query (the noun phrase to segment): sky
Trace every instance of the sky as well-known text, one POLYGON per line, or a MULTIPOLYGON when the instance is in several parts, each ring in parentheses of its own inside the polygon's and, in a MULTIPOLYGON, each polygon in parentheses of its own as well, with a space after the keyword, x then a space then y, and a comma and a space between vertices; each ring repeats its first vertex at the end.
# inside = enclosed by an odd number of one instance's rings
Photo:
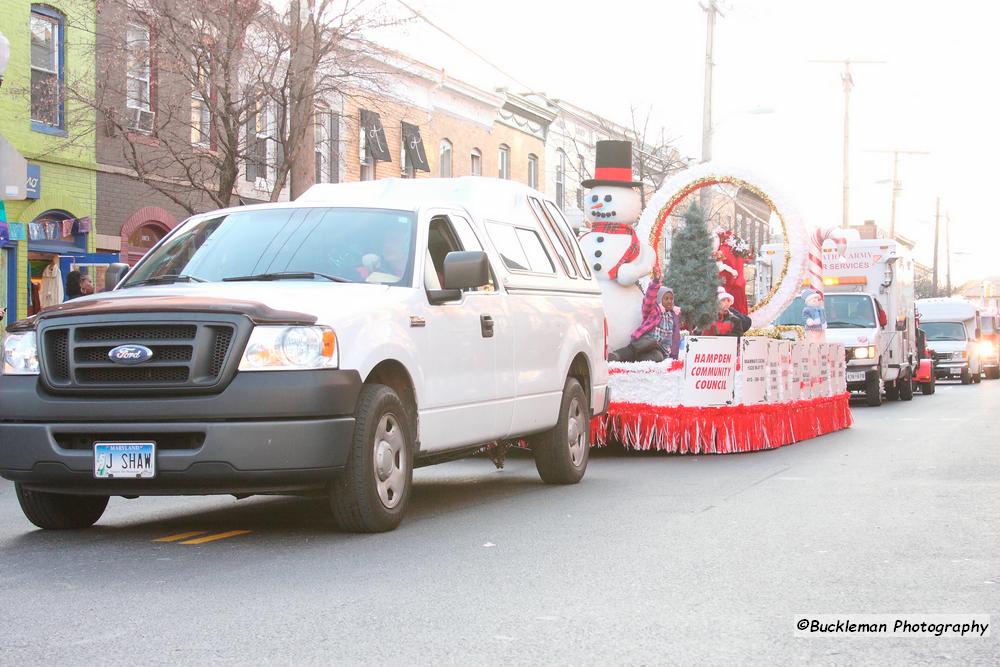
MULTIPOLYGON (((715 33, 713 152, 715 161, 749 170, 780 191, 769 195, 802 213, 810 224, 829 227, 842 221, 844 96, 840 76, 844 65, 811 63, 816 60, 884 61, 852 66, 850 169, 850 223, 872 219, 887 229, 891 205, 892 155, 887 150, 928 151, 928 155, 901 155, 899 176, 902 188, 897 201, 896 230, 917 241, 916 258, 931 263, 936 199, 941 197, 941 260, 944 273, 944 221, 950 216, 953 283, 1000 273, 991 248, 1000 246, 1000 228, 992 195, 1000 146, 1000 88, 995 70, 1000 63, 1000 43, 995 36, 1000 20, 1000 3, 983 0, 945 2, 926 0, 721 0, 715 33)), ((516 92, 539 91, 571 102, 628 125, 634 108, 640 117, 652 113, 651 126, 662 126, 684 156, 700 157, 706 32, 705 14, 697 0, 617 0, 613 3, 588 0, 404 0, 407 4, 462 42, 471 52, 419 21, 384 32, 377 39, 475 85, 487 88, 506 85, 516 92)), ((386 0, 386 8, 407 12, 399 0, 386 0)))

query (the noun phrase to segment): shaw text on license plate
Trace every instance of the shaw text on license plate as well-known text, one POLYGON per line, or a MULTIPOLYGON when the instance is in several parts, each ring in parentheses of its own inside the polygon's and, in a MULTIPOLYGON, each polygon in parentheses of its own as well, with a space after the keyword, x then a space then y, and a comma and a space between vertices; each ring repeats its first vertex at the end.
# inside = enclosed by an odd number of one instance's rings
POLYGON ((154 478, 156 460, 154 442, 96 442, 94 446, 94 477, 99 479, 154 478))

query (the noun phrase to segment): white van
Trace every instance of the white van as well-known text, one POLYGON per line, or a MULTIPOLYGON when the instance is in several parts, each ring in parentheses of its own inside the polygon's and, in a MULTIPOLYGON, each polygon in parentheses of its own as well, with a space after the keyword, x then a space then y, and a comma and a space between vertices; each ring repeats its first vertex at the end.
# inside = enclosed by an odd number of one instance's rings
POLYGON ((983 363, 980 347, 981 332, 980 312, 974 303, 961 298, 928 298, 917 301, 916 307, 920 314, 920 325, 925 334, 927 345, 934 353, 936 377, 940 379, 958 379, 964 384, 979 383, 982 377, 983 363))
POLYGON ((589 423, 608 406, 607 329, 599 288, 559 208, 539 192, 516 183, 486 178, 383 180, 313 187, 295 202, 233 208, 195 216, 177 227, 142 259, 111 292, 72 301, 11 326, 4 348, 4 374, 0 379, 0 475, 17 483, 17 494, 27 517, 40 528, 84 528, 99 519, 111 495, 327 493, 335 519, 348 531, 384 531, 397 526, 410 498, 413 467, 463 457, 494 441, 526 438, 544 482, 573 484, 583 477, 589 454, 589 423))

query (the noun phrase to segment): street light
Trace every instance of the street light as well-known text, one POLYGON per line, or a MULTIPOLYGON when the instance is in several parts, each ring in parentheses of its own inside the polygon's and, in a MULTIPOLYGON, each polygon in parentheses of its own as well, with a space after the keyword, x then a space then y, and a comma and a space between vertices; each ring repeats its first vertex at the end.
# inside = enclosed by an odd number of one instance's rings
POLYGON ((7 38, 0 32, 0 86, 2 86, 4 73, 5 73, 9 63, 10 51, 10 44, 7 38))

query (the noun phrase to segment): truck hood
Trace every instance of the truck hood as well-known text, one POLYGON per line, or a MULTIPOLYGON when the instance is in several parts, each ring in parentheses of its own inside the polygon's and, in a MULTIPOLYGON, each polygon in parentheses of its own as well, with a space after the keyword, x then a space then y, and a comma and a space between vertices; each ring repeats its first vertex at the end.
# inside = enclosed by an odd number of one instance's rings
POLYGON ((968 349, 968 341, 928 341, 926 346, 936 353, 946 353, 962 351, 968 349))
POLYGON ((828 343, 839 343, 849 348, 871 345, 876 345, 879 338, 879 330, 874 328, 870 329, 866 328, 827 328, 825 336, 828 343))
POLYGON ((182 283, 167 285, 153 285, 119 290, 82 297, 44 310, 37 315, 11 326, 10 330, 31 329, 37 320, 72 316, 154 311, 193 312, 223 312, 244 314, 257 323, 322 323, 331 324, 369 312, 392 288, 384 285, 295 281, 275 281, 271 282, 242 282, 182 283))

